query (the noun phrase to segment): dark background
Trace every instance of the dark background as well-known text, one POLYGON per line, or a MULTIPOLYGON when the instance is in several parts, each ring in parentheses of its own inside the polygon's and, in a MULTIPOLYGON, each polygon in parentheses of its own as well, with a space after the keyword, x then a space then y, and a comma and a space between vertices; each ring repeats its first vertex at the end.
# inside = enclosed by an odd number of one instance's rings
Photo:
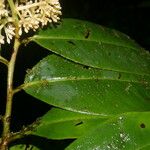
MULTIPOLYGON (((62 7, 62 11, 63 13, 62 18, 75 18, 79 19, 86 20, 111 28, 113 28, 127 34, 136 41, 143 47, 147 50, 150 50, 150 0, 60 0, 62 7)), ((44 103, 41 102, 28 95, 23 91, 14 96, 12 122, 13 120, 12 129, 16 131, 20 129, 22 125, 26 125, 31 123, 38 117, 42 115, 50 109, 50 107, 44 103)), ((26 74, 26 70, 32 68, 37 62, 50 53, 42 48, 33 43, 31 43, 25 47, 23 46, 20 51, 18 55, 15 74, 15 86, 19 85, 23 83, 25 74, 26 74)), ((6 80, 6 75, 7 69, 0 63, 0 110, 1 114, 4 114, 4 109, 6 90, 6 84, 5 86, 6 80)), ((56 145, 60 145, 62 150, 64 149, 63 145, 65 146, 67 142, 61 141, 49 141, 49 145, 50 144, 56 147, 51 149, 57 150, 56 145)), ((9 59, 11 52, 10 45, 3 47, 2 55, 9 59)))
POLYGON ((150 31, 150 0, 61 0, 62 5, 63 9, 63 17, 70 17, 91 21, 105 26, 108 27, 116 29, 127 34, 137 41, 140 44, 147 49, 150 48, 150 35, 149 37, 150 31))

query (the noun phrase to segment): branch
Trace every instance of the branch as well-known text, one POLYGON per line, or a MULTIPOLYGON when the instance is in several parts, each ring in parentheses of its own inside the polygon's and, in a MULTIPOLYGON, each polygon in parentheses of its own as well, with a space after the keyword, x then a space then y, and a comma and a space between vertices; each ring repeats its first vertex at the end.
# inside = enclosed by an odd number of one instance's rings
POLYGON ((24 84, 21 85, 17 87, 17 88, 13 90, 13 94, 15 94, 21 91, 22 89, 23 91, 24 84))
POLYGON ((7 60, 1 56, 0 57, 0 62, 6 65, 7 67, 9 63, 8 60, 7 60))
MULTIPOLYGON (((9 136, 10 132, 10 124, 12 109, 13 93, 13 80, 15 65, 16 61, 16 57, 21 43, 20 44, 19 37, 20 39, 19 32, 19 27, 17 23, 19 22, 15 22, 15 38, 14 42, 13 51, 10 61, 8 64, 8 68, 7 85, 7 95, 6 104, 5 113, 3 121, 3 132, 2 136, 5 137, 9 136)), ((13 0, 7 0, 10 6, 10 10, 11 8, 13 18, 17 21, 17 16, 15 7, 14 2, 13 0)))
POLYGON ((7 96, 6 107, 6 111, 4 117, 4 125, 3 136, 6 136, 9 132, 10 134, 10 121, 12 109, 12 105, 13 93, 13 79, 15 66, 16 58, 20 44, 19 40, 16 37, 14 45, 14 50, 9 63, 8 68, 7 86, 7 96))

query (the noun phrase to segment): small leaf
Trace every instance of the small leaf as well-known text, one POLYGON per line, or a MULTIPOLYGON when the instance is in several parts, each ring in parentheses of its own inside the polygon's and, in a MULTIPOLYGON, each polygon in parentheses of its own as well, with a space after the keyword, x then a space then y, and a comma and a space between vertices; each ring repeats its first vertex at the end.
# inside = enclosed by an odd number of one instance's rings
POLYGON ((9 150, 40 150, 40 149, 32 145, 29 145, 22 144, 18 145, 15 145, 9 148, 9 150))
POLYGON ((74 63, 55 55, 50 55, 44 59, 39 63, 30 71, 26 77, 24 87, 25 91, 31 95, 51 105, 57 106, 61 108, 77 112, 96 115, 107 116, 113 115, 125 112, 136 111, 146 111, 150 110, 150 100, 149 102, 150 94, 150 86, 149 82, 150 80, 148 76, 145 76, 128 73, 110 71, 81 65, 74 63))
POLYGON ((45 115, 44 116, 40 121, 40 123, 32 133, 32 134, 47 138, 52 139, 67 139, 78 138, 83 135, 88 131, 105 121, 106 121, 106 118, 101 118, 100 116, 96 115, 90 115, 72 112, 56 108, 51 110, 45 115))
POLYGON ((68 150, 138 150, 143 148, 150 144, 150 123, 149 125, 150 119, 150 112, 146 112, 142 113, 129 113, 109 120, 100 125, 96 129, 91 131, 82 137, 78 139, 67 148, 65 149, 68 150))
POLYGON ((66 58, 78 63, 84 64, 84 65, 97 68, 110 70, 137 74, 144 75, 150 75, 150 57, 149 53, 145 51, 132 40, 127 36, 117 31, 106 28, 96 24, 85 21, 78 20, 72 19, 64 19, 62 23, 55 28, 49 28, 45 30, 41 30, 38 34, 32 37, 31 36, 31 40, 35 41, 36 43, 49 50, 66 58))

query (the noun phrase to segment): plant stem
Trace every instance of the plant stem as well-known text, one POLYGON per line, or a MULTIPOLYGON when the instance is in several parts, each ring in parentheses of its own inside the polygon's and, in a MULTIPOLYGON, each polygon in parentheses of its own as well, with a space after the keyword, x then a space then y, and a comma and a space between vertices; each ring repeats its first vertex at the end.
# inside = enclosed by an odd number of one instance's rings
POLYGON ((23 91, 24 84, 21 85, 15 89, 13 91, 14 95, 15 94, 21 91, 22 89, 23 91))
MULTIPOLYGON (((14 24, 16 29, 15 32, 15 36, 13 50, 10 61, 9 61, 7 65, 8 67, 7 85, 7 97, 6 101, 5 116, 4 114, 2 121, 3 119, 3 129, 2 138, 0 142, 0 150, 7 150, 8 148, 8 144, 10 143, 12 134, 10 130, 11 116, 12 111, 13 95, 14 95, 13 88, 13 81, 14 73, 16 58, 20 45, 19 36, 19 32, 18 21, 16 9, 13 0, 7 0, 9 4, 12 14, 12 16, 14 20, 14 24)), ((3 62, 6 63, 6 61, 3 62)))
POLYGON ((20 44, 20 42, 18 38, 15 38, 14 45, 14 50, 11 57, 10 61, 8 65, 8 70, 7 85, 7 96, 6 105, 5 114, 3 118, 3 132, 2 137, 4 138, 3 141, 5 141, 4 145, 5 149, 3 150, 7 149, 6 146, 9 143, 9 138, 11 133, 10 130, 10 126, 11 114, 12 110, 13 94, 13 79, 15 66, 16 58, 20 44), (7 144, 5 144, 6 142, 7 144))
POLYGON ((6 106, 6 110, 4 118, 4 123, 3 136, 7 135, 10 131, 10 121, 12 109, 12 105, 13 93, 13 80, 14 70, 15 66, 16 58, 20 44, 19 40, 16 37, 14 44, 14 50, 11 57, 8 67, 8 71, 7 84, 7 97, 6 106))
MULTIPOLYGON (((9 132, 10 134, 10 121, 12 109, 12 105, 13 93, 13 82, 14 70, 15 66, 16 58, 20 44, 18 30, 19 29, 18 24, 15 23, 16 30, 15 31, 15 37, 13 51, 10 61, 8 65, 8 69, 7 84, 7 93, 6 108, 4 117, 3 122, 4 122, 3 125, 3 136, 6 136, 9 132)), ((15 6, 13 0, 8 0, 8 4, 9 3, 13 18, 15 19, 13 20, 17 20, 17 15, 15 9, 16 11, 15 6)))
POLYGON ((9 4, 12 14, 12 19, 13 17, 15 26, 18 26, 18 20, 17 11, 14 3, 13 0, 7 0, 9 4))
POLYGON ((0 62, 6 65, 7 66, 8 66, 8 62, 9 64, 8 60, 7 60, 1 56, 0 57, 0 62))

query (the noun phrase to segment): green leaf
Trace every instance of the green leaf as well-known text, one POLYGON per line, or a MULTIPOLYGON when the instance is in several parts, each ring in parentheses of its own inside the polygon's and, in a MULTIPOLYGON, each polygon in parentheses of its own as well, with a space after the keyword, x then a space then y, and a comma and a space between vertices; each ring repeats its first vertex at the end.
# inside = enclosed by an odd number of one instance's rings
POLYGON ((147 76, 138 75, 129 73, 118 72, 98 69, 81 65, 67 60, 55 55, 50 55, 44 59, 39 63, 30 71, 26 77, 24 87, 25 91, 31 95, 49 104, 63 108, 69 110, 82 113, 98 115, 104 116, 108 116, 117 114, 125 112, 136 111, 146 111, 150 110, 150 100, 149 102, 150 94, 150 83, 149 85, 150 78, 147 76))
POLYGON ((143 148, 150 144, 150 112, 146 112, 142 113, 129 113, 109 120, 105 122, 95 129, 90 131, 85 135, 82 137, 78 139, 67 148, 65 149, 68 150, 138 150, 143 148))
POLYGON ((150 57, 149 53, 145 51, 127 36, 117 31, 106 28, 96 24, 85 21, 78 20, 72 19, 64 19, 62 23, 55 28, 51 27, 45 30, 41 30, 38 34, 32 37, 31 36, 31 40, 35 41, 36 43, 49 50, 75 62, 83 64, 91 67, 115 71, 131 73, 143 75, 150 75, 150 57))
POLYGON ((56 108, 51 110, 43 117, 42 117, 39 123, 41 123, 33 130, 32 134, 51 139, 69 139, 78 138, 83 135, 88 131, 97 126, 103 122, 106 121, 106 118, 100 118, 100 116, 96 115, 90 115, 72 112, 56 108))
POLYGON ((18 145, 15 145, 9 148, 9 150, 40 150, 40 149, 32 145, 29 145, 22 144, 18 145))
POLYGON ((145 145, 147 146, 142 147, 140 150, 150 150, 150 145, 145 145))

